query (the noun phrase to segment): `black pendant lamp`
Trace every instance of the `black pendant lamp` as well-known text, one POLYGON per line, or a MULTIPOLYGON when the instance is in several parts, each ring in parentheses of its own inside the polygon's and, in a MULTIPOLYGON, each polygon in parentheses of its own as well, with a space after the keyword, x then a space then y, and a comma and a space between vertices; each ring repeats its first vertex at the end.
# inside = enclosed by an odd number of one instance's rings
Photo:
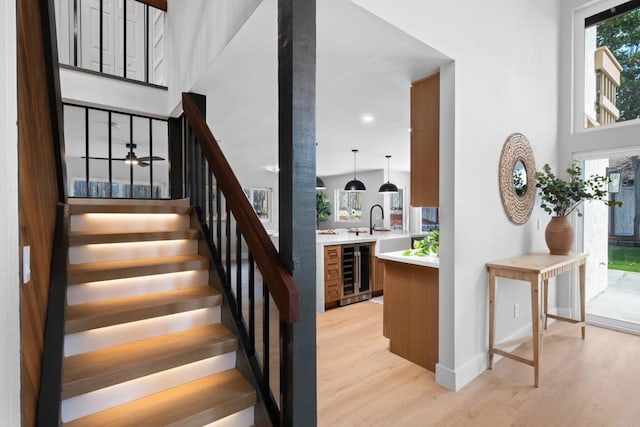
POLYGON ((327 188, 325 183, 324 182, 320 177, 316 176, 316 190, 323 190, 327 188))
POLYGON ((391 157, 391 155, 386 155, 387 161, 387 182, 381 185, 379 189, 379 193, 397 193, 398 191, 398 187, 394 184, 389 182, 390 178, 389 165, 389 160, 391 157))
POLYGON ((355 149, 351 149, 354 154, 354 179, 350 181, 345 185, 344 190, 347 191, 366 191, 366 187, 365 187, 364 183, 356 179, 356 158, 357 152, 360 150, 355 149))

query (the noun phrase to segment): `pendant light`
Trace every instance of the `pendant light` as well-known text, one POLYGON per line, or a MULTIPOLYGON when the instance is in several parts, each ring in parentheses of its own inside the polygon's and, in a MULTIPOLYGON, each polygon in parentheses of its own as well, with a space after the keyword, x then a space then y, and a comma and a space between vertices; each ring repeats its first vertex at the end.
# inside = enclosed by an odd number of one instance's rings
POLYGON ((389 160, 391 157, 391 155, 386 155, 387 161, 387 182, 381 185, 379 189, 379 193, 397 193, 398 191, 398 187, 394 184, 389 182, 390 178, 389 165, 389 160))
POLYGON ((320 177, 316 176, 316 190, 323 190, 327 188, 325 183, 324 182, 320 177))
POLYGON ((364 183, 356 179, 356 158, 357 152, 360 150, 356 149, 351 149, 354 154, 354 179, 350 181, 345 185, 344 190, 347 191, 354 191, 358 192, 362 191, 366 191, 366 187, 365 187, 364 183))

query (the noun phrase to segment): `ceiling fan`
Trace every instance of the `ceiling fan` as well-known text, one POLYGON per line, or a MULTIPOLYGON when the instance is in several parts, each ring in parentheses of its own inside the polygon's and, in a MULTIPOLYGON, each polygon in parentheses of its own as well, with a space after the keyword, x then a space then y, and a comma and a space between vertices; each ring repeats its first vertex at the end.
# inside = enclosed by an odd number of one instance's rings
POLYGON ((124 158, 95 157, 89 156, 82 156, 82 158, 87 158, 95 160, 104 160, 123 161, 128 164, 141 166, 142 167, 146 167, 150 165, 149 161, 164 161, 165 158, 157 156, 151 156, 137 157, 133 150, 137 148, 136 144, 127 143, 126 146, 129 150, 124 158))

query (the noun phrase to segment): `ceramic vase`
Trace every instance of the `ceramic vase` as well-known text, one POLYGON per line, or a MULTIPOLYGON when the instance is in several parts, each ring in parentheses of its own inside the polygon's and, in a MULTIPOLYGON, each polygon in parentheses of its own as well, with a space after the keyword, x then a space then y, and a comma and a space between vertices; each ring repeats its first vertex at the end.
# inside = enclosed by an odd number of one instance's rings
POLYGON ((566 216, 554 216, 548 224, 545 231, 545 240, 551 255, 567 255, 570 251, 574 243, 575 235, 574 229, 566 216))

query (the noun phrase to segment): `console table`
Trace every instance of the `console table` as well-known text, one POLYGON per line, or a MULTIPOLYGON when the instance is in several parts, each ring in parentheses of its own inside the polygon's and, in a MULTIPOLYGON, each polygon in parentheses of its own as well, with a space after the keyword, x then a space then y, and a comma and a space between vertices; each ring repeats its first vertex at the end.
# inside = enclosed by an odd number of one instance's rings
POLYGON ((547 317, 580 325, 582 338, 585 339, 585 266, 587 253, 575 253, 567 255, 551 255, 547 253, 533 253, 486 263, 489 274, 489 295, 490 299, 489 328, 489 368, 493 369, 493 355, 497 354, 534 367, 534 384, 538 388, 539 368, 539 362, 542 345, 542 339, 547 326, 547 317), (517 340, 498 344, 494 343, 496 281, 496 277, 506 278, 529 282, 531 287, 531 300, 533 351, 533 359, 528 359, 495 347, 499 345, 514 345, 517 340), (548 313, 548 279, 576 268, 579 269, 580 303, 580 320, 563 317, 548 313), (540 287, 542 283, 544 329, 540 329, 540 287))

